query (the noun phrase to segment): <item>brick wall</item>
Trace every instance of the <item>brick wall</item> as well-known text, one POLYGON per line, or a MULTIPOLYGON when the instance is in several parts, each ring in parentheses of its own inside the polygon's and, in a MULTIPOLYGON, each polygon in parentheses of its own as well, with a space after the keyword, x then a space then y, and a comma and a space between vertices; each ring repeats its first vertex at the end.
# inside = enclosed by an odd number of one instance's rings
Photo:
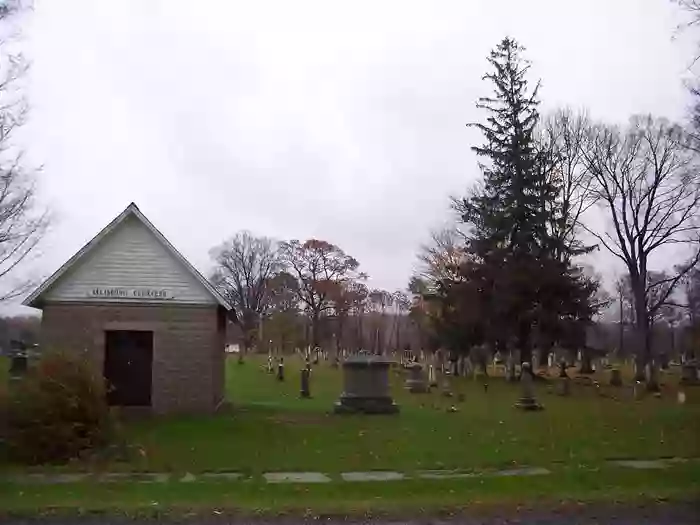
POLYGON ((210 412, 222 401, 224 393, 224 332, 222 328, 220 308, 212 306, 165 305, 161 306, 83 303, 55 303, 44 305, 42 320, 42 347, 73 352, 83 352, 101 371, 103 366, 105 339, 104 330, 148 330, 154 332, 152 380, 152 410, 157 413, 177 413, 210 412))

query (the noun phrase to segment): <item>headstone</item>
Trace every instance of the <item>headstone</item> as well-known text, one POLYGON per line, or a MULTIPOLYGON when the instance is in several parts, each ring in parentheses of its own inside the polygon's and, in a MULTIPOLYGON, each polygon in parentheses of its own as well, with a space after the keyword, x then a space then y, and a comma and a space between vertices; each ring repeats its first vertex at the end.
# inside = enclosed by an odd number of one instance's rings
POLYGON ((306 367, 301 370, 301 379, 300 398, 310 398, 310 375, 311 371, 309 367, 306 367))
POLYGON ((442 385, 442 396, 447 397, 453 397, 453 394, 451 390, 449 381, 446 379, 444 379, 442 385))
POLYGON ((464 360, 464 375, 467 376, 474 375, 474 379, 476 379, 477 375, 477 373, 476 375, 477 369, 472 362, 471 358, 468 357, 468 358, 464 360))
POLYGON ((516 379, 514 359, 511 352, 506 361, 506 381, 511 382, 515 381, 516 379))
POLYGON ((284 381, 284 364, 283 359, 284 358, 280 357, 277 367, 277 380, 280 381, 284 381))
POLYGON ((28 366, 27 361, 28 361, 26 355, 15 355, 10 358, 9 377, 13 379, 17 379, 22 377, 26 374, 28 366))
POLYGON ((554 357, 555 359, 554 353, 551 353, 551 351, 548 355, 548 368, 552 368, 554 365, 554 357))
POLYGON ((644 394, 644 387, 641 382, 642 381, 635 381, 633 388, 633 396, 635 400, 640 400, 643 398, 644 394))
POLYGON ((335 404, 335 413, 398 414, 399 408, 394 402, 390 394, 389 371, 391 361, 379 356, 356 356, 343 361, 343 391, 339 399, 335 404))
POLYGON ((521 371, 521 378, 522 394, 520 399, 516 404, 517 408, 528 411, 535 411, 542 410, 543 406, 536 401, 534 394, 533 378, 530 369, 530 363, 523 361, 521 371))
POLYGON ((557 382, 556 393, 562 396, 566 396, 570 395, 571 385, 571 379, 567 376, 562 378, 560 377, 557 382))
POLYGON ((428 368, 428 382, 430 387, 437 387, 437 381, 434 367, 431 363, 428 368))
POLYGON ((681 378, 680 380, 681 384, 690 385, 694 385, 698 383, 698 367, 696 362, 691 360, 687 360, 681 367, 681 378))
POLYGON ((620 369, 616 368, 612 368, 611 371, 610 381, 609 382, 611 386, 615 386, 617 387, 622 386, 622 380, 621 373, 620 369))
POLYGON ((267 367, 267 372, 270 374, 272 374, 274 370, 273 365, 273 359, 271 355, 268 356, 267 367))
POLYGON ((686 400, 686 396, 685 392, 681 391, 678 391, 677 396, 677 400, 679 404, 684 404, 686 400))
POLYGON ((563 358, 559 363, 559 377, 562 378, 566 378, 568 379, 567 369, 567 365, 566 361, 563 358))
POLYGON ((423 370, 423 366, 419 363, 414 363, 408 367, 409 376, 405 383, 405 386, 410 393, 425 393, 429 392, 429 386, 426 380, 423 370))
POLYGON ((647 385, 647 389, 652 392, 656 392, 659 391, 658 371, 657 367, 656 362, 652 361, 647 363, 645 367, 645 377, 647 385))

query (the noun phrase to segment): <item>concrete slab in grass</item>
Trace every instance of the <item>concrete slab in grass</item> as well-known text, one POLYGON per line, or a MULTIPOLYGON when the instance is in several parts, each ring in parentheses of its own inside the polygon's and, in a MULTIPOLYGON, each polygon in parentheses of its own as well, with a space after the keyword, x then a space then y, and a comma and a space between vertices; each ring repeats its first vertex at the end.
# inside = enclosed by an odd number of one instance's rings
POLYGON ((341 474, 341 478, 345 481, 359 482, 362 481, 392 481, 405 479, 405 475, 403 473, 391 471, 370 471, 366 472, 347 472, 341 474))
POLYGON ((326 483, 331 481, 327 475, 317 472, 270 472, 263 474, 264 479, 269 483, 326 483))
POLYGON ((243 474, 239 472, 207 472, 196 475, 199 480, 214 481, 235 481, 239 480, 243 478, 243 474))
POLYGON ((465 472, 446 470, 427 470, 425 471, 419 471, 417 474, 418 477, 422 479, 431 479, 435 480, 446 479, 455 479, 470 478, 477 477, 479 474, 472 472, 465 472))
POLYGON ((13 476, 8 476, 6 480, 14 483, 47 484, 53 484, 76 483, 86 480, 90 475, 87 473, 30 473, 26 474, 20 474, 13 476))
POLYGON ((667 461, 663 460, 617 460, 613 462, 613 463, 619 466, 636 469, 663 469, 668 468, 669 465, 667 461))
POLYGON ((168 473, 103 473, 97 479, 98 481, 103 483, 126 482, 149 483, 163 483, 168 481, 170 476, 168 473))
POLYGON ((486 475, 493 476, 527 476, 546 475, 551 474, 551 471, 545 468, 541 467, 521 467, 523 468, 518 468, 501 470, 485 473, 486 475))

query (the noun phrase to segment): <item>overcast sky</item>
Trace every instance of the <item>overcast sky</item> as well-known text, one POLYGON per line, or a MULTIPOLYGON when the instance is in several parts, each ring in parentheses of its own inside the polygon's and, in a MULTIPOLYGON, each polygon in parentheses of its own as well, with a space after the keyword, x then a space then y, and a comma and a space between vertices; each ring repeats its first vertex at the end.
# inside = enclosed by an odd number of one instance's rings
POLYGON ((688 101, 682 82, 692 58, 691 34, 672 39, 682 16, 669 0, 352 1, 311 1, 35 0, 34 10, 24 18, 22 46, 32 63, 27 92, 32 108, 23 141, 32 159, 45 167, 39 181, 42 199, 54 213, 53 227, 32 270, 46 276, 56 269, 133 200, 193 264, 205 273, 210 266, 208 249, 242 228, 280 239, 317 237, 335 243, 358 259, 374 285, 391 289, 404 288, 415 263, 415 252, 430 230, 447 219, 447 195, 461 192, 479 173, 470 147, 481 138, 464 124, 484 117, 473 104, 491 88, 482 79, 489 51, 507 34, 521 41, 533 63, 531 80, 542 79, 543 111, 562 105, 588 108, 593 117, 622 122, 631 114, 649 112, 678 119, 684 116, 688 101))

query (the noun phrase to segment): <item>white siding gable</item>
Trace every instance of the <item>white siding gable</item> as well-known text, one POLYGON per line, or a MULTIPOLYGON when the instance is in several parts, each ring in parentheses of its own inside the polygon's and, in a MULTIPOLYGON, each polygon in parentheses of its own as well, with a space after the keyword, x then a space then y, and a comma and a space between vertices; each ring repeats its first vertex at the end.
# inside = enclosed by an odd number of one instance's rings
POLYGON ((217 304, 217 300, 181 261, 177 259, 143 223, 133 215, 129 215, 121 222, 71 268, 45 291, 45 301, 117 301, 132 302, 136 299, 94 297, 94 289, 98 289, 151 290, 163 290, 167 292, 167 299, 149 299, 148 302, 158 302, 196 304, 217 304))

